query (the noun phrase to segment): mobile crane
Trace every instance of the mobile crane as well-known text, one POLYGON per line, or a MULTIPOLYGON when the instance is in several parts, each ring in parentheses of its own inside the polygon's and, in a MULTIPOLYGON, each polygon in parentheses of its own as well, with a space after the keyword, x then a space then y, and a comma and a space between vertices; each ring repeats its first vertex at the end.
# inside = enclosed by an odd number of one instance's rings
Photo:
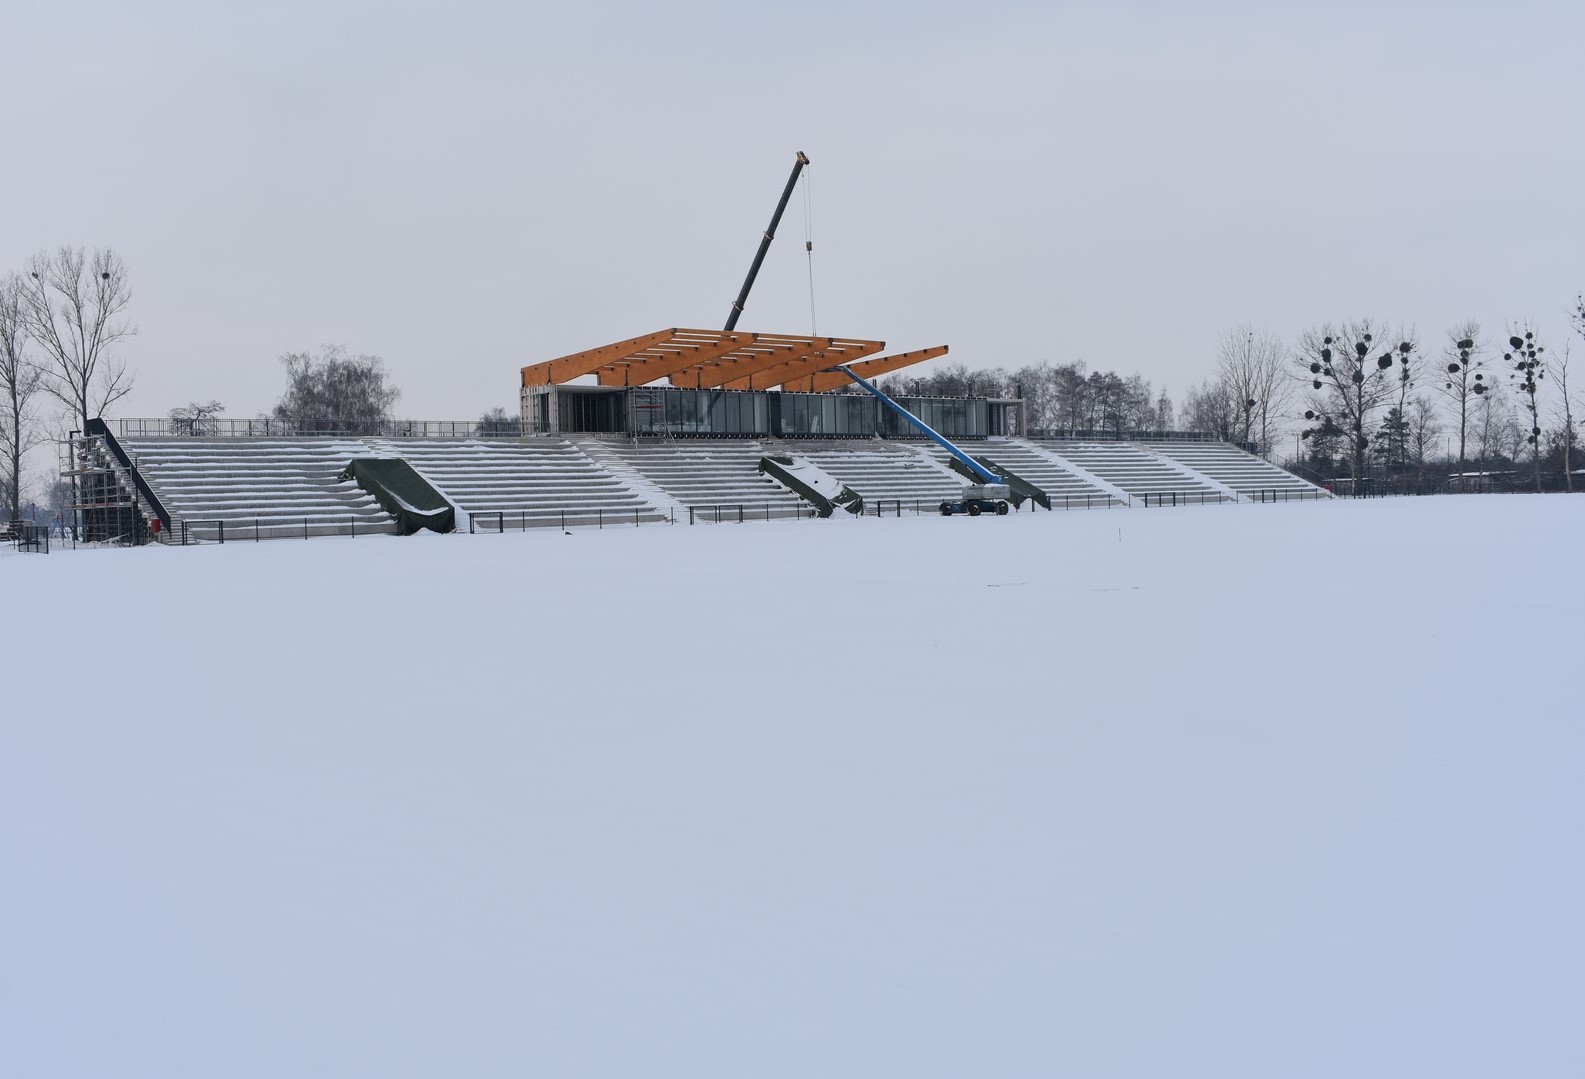
POLYGON ((847 367, 839 365, 835 368, 949 453, 977 482, 964 485, 962 499, 942 502, 938 508, 942 516, 961 514, 976 516, 986 513, 1008 514, 1011 491, 1007 478, 993 472, 957 447, 874 385, 847 367))
POLYGON ((734 329, 745 307, 751 289, 775 235, 778 226, 804 167, 809 164, 809 159, 802 151, 798 151, 793 169, 767 228, 763 234, 762 239, 737 299, 733 302, 731 311, 724 327, 728 333, 734 329))

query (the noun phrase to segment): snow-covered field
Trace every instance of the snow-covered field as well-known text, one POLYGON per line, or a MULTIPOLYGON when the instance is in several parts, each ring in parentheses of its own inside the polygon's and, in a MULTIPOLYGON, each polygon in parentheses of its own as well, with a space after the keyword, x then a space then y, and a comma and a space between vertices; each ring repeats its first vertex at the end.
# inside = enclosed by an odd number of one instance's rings
POLYGON ((1585 1075, 1585 731, 1580 674, 1585 498, 1523 496, 895 520, 841 520, 475 537, 388 537, 0 557, 8 633, 0 657, 0 1075, 21 1077, 392 1077, 1561 1076, 1585 1075))

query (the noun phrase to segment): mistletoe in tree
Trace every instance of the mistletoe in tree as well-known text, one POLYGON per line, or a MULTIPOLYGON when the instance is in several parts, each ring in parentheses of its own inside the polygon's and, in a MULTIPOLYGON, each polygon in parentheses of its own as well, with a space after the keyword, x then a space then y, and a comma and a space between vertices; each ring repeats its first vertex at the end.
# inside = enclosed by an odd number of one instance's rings
POLYGON ((1370 437, 1366 432, 1375 428, 1374 415, 1395 395, 1404 396, 1412 383, 1412 358, 1417 346, 1408 335, 1395 335, 1399 343, 1383 347, 1377 343, 1377 328, 1367 321, 1342 325, 1336 332, 1326 326, 1303 337, 1297 361, 1306 369, 1312 391, 1304 417, 1320 424, 1303 432, 1303 438, 1316 438, 1338 428, 1348 437, 1353 476, 1357 485, 1365 476, 1370 437), (1396 365, 1400 371, 1396 379, 1391 372, 1396 365), (1379 347, 1383 350, 1373 358, 1370 354, 1379 347))
POLYGON ((1526 440, 1533 448, 1535 471, 1534 481, 1537 492, 1543 490, 1540 463, 1541 429, 1539 423, 1538 382, 1545 377, 1545 367, 1541 357, 1546 348, 1537 344, 1534 331, 1522 327, 1522 336, 1517 332, 1510 336, 1508 343, 1510 351, 1504 353, 1503 359, 1512 369, 1509 380, 1516 382, 1520 391, 1526 395, 1526 408, 1533 423, 1526 440))

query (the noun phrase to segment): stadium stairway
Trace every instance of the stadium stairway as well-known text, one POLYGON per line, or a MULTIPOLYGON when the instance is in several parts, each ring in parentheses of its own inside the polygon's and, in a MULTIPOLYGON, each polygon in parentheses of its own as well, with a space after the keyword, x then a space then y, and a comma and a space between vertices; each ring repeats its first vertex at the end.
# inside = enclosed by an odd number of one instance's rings
POLYGON ((894 501, 907 508, 932 513, 941 501, 962 497, 963 480, 919 445, 905 442, 870 440, 868 441, 799 443, 795 451, 863 497, 867 507, 894 501))
POLYGON ((1133 444, 1121 442, 1096 443, 1063 441, 1039 441, 1039 448, 1061 462, 1070 462, 1147 505, 1162 502, 1180 504, 1236 501, 1237 495, 1220 483, 1195 475, 1193 471, 1175 461, 1163 460, 1133 444))
POLYGON ((1176 462, 1222 484, 1246 500, 1280 500, 1292 498, 1327 498, 1331 496, 1321 488, 1231 444, 1223 442, 1173 443, 1150 444, 1150 448, 1159 456, 1176 462))
POLYGON ((611 460, 617 461, 648 483, 662 491, 682 509, 708 509, 715 513, 730 511, 734 520, 740 506, 744 515, 756 517, 790 517, 806 514, 806 503, 757 471, 760 458, 766 454, 788 452, 778 443, 754 441, 663 440, 655 443, 612 440, 600 443, 600 452, 611 460))
MULTIPOLYGON (((1041 488, 1051 500, 1053 509, 1105 508, 1130 502, 1127 493, 1026 441, 997 438, 966 447, 972 456, 986 458, 1041 488)), ((935 451, 939 459, 946 460, 945 451, 935 451)))
POLYGON ((367 492, 339 475, 351 458, 370 455, 363 442, 347 439, 182 438, 125 438, 120 441, 138 469, 172 515, 172 539, 205 542, 222 538, 228 531, 237 537, 264 538, 359 534, 396 534, 396 523, 367 492))

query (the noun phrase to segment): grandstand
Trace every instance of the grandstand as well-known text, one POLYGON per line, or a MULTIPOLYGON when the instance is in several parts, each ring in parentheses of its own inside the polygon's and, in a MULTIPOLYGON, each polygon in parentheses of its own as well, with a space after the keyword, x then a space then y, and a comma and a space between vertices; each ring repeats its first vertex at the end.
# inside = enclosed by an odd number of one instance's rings
MULTIPOLYGON (((375 535, 455 526, 473 532, 531 528, 763 520, 810 515, 810 504, 759 471, 766 455, 800 459, 862 497, 868 513, 933 513, 964 490, 950 455, 869 395, 844 392, 848 379, 835 365, 876 376, 946 353, 946 345, 866 359, 884 348, 883 341, 673 328, 522 368, 520 419, 504 425, 399 421, 364 430, 304 429, 276 421, 204 421, 200 427, 150 420, 95 421, 63 451, 62 473, 77 485, 81 518, 89 538, 194 542, 335 535, 375 535)), ((1173 506, 1328 497, 1324 491, 1236 446, 1194 434, 1021 438, 1023 401, 985 398, 902 397, 898 403, 984 464, 1016 477, 1036 505, 1057 509, 1173 506)))
MULTIPOLYGON (((381 435, 362 438, 149 435, 150 421, 128 420, 121 425, 138 433, 119 438, 107 429, 103 438, 127 459, 128 468, 116 468, 111 482, 130 488, 134 478, 150 497, 131 499, 145 517, 164 519, 156 538, 176 543, 397 533, 398 523, 375 496, 344 475, 350 461, 369 458, 404 461, 456 512, 458 527, 469 531, 807 517, 809 506, 757 470, 763 455, 800 456, 862 496, 870 513, 929 513, 961 492, 963 480, 949 469, 947 454, 927 442, 896 439, 817 439, 665 438, 601 435, 481 437, 451 437, 381 435)), ((1054 509, 1170 506, 1328 497, 1325 492, 1231 444, 1208 441, 1067 441, 1000 437, 965 443, 972 455, 1015 474, 1044 493, 1054 509)))

